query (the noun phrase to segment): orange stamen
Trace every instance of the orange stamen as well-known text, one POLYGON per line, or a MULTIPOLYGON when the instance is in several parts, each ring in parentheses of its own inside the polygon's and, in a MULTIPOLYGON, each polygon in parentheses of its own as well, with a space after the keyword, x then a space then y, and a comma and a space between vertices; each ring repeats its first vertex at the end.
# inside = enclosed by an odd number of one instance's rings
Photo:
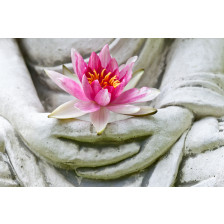
POLYGON ((101 78, 103 78, 104 71, 107 69, 103 69, 101 73, 101 78))
POLYGON ((111 72, 107 73, 109 74, 104 75, 104 73, 106 69, 103 69, 101 72, 101 74, 98 74, 94 68, 93 74, 89 72, 90 73, 88 73, 90 77, 86 79, 89 81, 90 85, 93 81, 98 80, 100 84, 103 87, 101 88, 106 88, 108 86, 113 86, 115 88, 120 85, 120 81, 118 80, 116 75, 110 78, 111 72))

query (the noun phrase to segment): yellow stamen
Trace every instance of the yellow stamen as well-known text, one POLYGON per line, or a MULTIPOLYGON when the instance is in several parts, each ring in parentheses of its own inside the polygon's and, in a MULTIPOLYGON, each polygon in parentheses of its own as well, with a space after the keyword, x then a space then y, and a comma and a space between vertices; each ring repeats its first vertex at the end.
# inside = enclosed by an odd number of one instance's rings
POLYGON ((103 69, 101 73, 101 78, 103 78, 104 71, 107 69, 103 69))
POLYGON ((118 80, 116 75, 110 78, 111 72, 110 72, 104 76, 104 73, 106 69, 103 69, 101 72, 101 74, 98 74, 94 68, 93 73, 93 74, 89 72, 90 73, 88 73, 90 77, 86 79, 88 80, 90 84, 94 81, 97 80, 99 81, 101 86, 104 88, 106 88, 108 86, 113 86, 115 88, 120 85, 120 81, 118 80))
MULTIPOLYGON (((117 77, 116 76, 116 75, 112 77, 109 81, 109 82, 112 86, 114 82, 117 77)), ((117 81, 118 81, 118 80, 117 79, 117 81)))

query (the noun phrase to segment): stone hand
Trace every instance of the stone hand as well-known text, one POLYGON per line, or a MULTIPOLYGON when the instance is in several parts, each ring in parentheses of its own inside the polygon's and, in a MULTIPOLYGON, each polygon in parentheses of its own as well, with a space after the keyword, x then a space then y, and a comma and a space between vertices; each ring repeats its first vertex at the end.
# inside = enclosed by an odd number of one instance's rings
POLYGON ((24 141, 33 152, 39 156, 45 159, 52 164, 59 167, 74 169, 77 167, 96 167, 115 163, 130 157, 139 152, 140 148, 140 144, 137 142, 126 141, 138 137, 149 136, 152 132, 152 130, 148 128, 147 124, 141 123, 145 121, 141 119, 129 119, 117 122, 112 122, 102 135, 98 136, 95 131, 91 123, 87 121, 73 119, 65 120, 59 120, 47 117, 48 113, 32 113, 21 118, 17 125, 17 129, 24 140, 24 141))
MULTIPOLYGON (((78 168, 76 173, 80 176, 88 178, 97 179, 113 179, 118 178, 125 175, 133 173, 143 169, 149 166, 157 159, 167 151, 177 140, 183 133, 186 130, 190 127, 193 119, 193 115, 189 110, 174 106, 158 110, 158 113, 154 115, 140 118, 131 118, 127 120, 112 123, 105 131, 104 137, 110 137, 106 135, 116 129, 115 133, 122 138, 122 134, 121 129, 122 125, 127 126, 127 130, 131 130, 137 135, 148 132, 148 136, 141 146, 140 152, 130 158, 124 160, 119 162, 112 165, 96 168, 78 168)), ((110 134, 111 139, 116 137, 110 134)))

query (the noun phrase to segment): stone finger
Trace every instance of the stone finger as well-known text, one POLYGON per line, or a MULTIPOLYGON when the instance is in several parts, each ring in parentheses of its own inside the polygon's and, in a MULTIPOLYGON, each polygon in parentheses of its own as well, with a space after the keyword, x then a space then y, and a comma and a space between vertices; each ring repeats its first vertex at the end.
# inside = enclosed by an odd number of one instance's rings
POLYGON ((113 179, 121 177, 144 169, 149 166, 157 159, 165 153, 177 139, 179 136, 177 138, 173 138, 172 141, 167 142, 165 139, 160 139, 160 137, 156 136, 152 136, 152 137, 148 139, 142 147, 140 153, 133 157, 125 160, 114 165, 93 169, 95 168, 81 168, 77 169, 77 174, 81 176, 86 178, 97 179, 113 179))
MULTIPOLYGON (((61 137, 81 142, 87 142, 91 143, 100 142, 122 142, 126 140, 142 137, 147 137, 151 135, 159 129, 164 128, 164 123, 168 123, 169 126, 172 118, 174 121, 178 119, 174 115, 179 112, 182 116, 184 118, 189 115, 189 111, 185 109, 173 106, 173 107, 159 109, 157 113, 153 115, 141 117, 133 117, 123 120, 113 122, 108 124, 105 130, 101 135, 98 136, 90 122, 72 119, 67 120, 57 121, 54 125, 55 127, 53 128, 52 135, 56 137, 61 137)), ((185 119, 181 119, 184 123, 185 123, 185 119)))
POLYGON ((171 150, 164 155, 157 163, 148 181, 148 184, 145 185, 148 187, 169 187, 174 185, 175 181, 178 171, 178 169, 183 157, 184 144, 185 142, 187 131, 186 131, 176 143, 172 146, 171 150))
POLYGON ((100 146, 96 147, 88 146, 83 146, 75 144, 71 141, 59 139, 55 139, 53 144, 58 146, 47 150, 45 149, 39 149, 44 151, 45 155, 51 162, 51 163, 63 168, 75 169, 77 167, 96 167, 116 163, 132 156, 139 152, 140 148, 139 144, 134 142, 132 143, 128 143, 117 146, 111 147, 113 146, 100 146))

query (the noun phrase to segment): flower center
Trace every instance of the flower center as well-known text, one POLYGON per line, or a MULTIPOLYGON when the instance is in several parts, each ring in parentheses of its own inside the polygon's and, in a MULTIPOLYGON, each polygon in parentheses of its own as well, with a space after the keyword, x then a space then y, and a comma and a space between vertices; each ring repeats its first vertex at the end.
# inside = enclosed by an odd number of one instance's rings
POLYGON ((110 72, 105 75, 104 73, 106 69, 103 69, 101 73, 102 74, 97 73, 95 69, 94 68, 93 74, 89 72, 90 73, 88 73, 90 77, 88 78, 87 78, 90 84, 94 81, 97 80, 98 80, 102 88, 106 88, 108 86, 113 86, 115 88, 120 85, 120 81, 118 80, 116 75, 112 76, 111 77, 111 72, 110 72))

